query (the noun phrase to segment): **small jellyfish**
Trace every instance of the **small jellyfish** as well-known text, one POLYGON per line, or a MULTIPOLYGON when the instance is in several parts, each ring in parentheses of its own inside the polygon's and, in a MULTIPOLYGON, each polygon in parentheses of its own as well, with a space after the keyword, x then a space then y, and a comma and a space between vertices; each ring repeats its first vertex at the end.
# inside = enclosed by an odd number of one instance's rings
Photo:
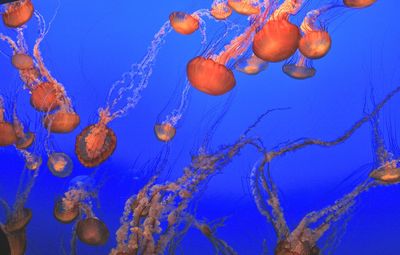
POLYGON ((24 53, 17 53, 12 56, 12 64, 16 69, 21 70, 26 70, 33 69, 34 67, 34 62, 31 56, 28 55, 24 53))
POLYGON ((60 110, 55 113, 49 114, 47 114, 44 118, 44 125, 50 132, 55 133, 67 133, 71 132, 79 125, 80 121, 80 116, 76 113, 73 111, 60 110))
POLYGON ((316 73, 316 69, 311 66, 311 61, 309 60, 300 53, 299 52, 299 57, 296 56, 289 61, 283 65, 282 69, 284 73, 293 78, 298 79, 305 79, 313 77, 316 73))
POLYGON ((30 147, 33 143, 35 139, 35 134, 29 131, 25 132, 24 127, 24 126, 17 116, 16 109, 15 105, 14 104, 13 121, 13 125, 17 138, 17 140, 15 144, 16 148, 19 149, 24 150, 30 147))
POLYGON ((232 9, 224 2, 220 2, 216 1, 212 6, 210 13, 215 19, 220 20, 224 20, 228 18, 232 13, 232 9))
POLYGON ((57 85, 51 82, 43 82, 38 85, 31 91, 31 95, 30 102, 33 107, 37 110, 39 111, 48 112, 54 110, 60 106, 59 93, 59 89, 57 85))
POLYGON ((198 30, 199 26, 199 19, 196 17, 192 15, 182 12, 172 12, 169 17, 170 23, 172 27, 176 32, 184 35, 188 35, 193 33, 198 30))
POLYGON ((215 96, 224 94, 230 91, 236 85, 236 81, 233 72, 224 65, 218 63, 211 59, 208 59, 200 56, 193 59, 188 63, 187 68, 187 75, 190 82, 195 88, 207 94, 215 96))
POLYGON ((86 219, 85 219, 78 222, 76 230, 77 235, 80 241, 84 242, 85 244, 97 246, 99 245, 103 245, 108 241, 109 235, 109 231, 107 227, 103 222, 96 218, 91 217, 86 219))
POLYGON ((376 2, 378 0, 343 0, 344 5, 348 7, 355 8, 364 8, 370 6, 376 2))
POLYGON ((59 222, 67 224, 72 222, 79 216, 80 212, 79 204, 77 203, 72 203, 65 199, 60 199, 56 201, 53 212, 54 216, 59 222))
POLYGON ((257 57, 269 62, 279 62, 288 58, 294 54, 298 48, 299 42, 301 37, 299 29, 296 25, 292 24, 289 20, 290 15, 296 14, 301 7, 303 1, 286 0, 272 15, 265 25, 263 26, 261 30, 256 33, 253 43, 253 51, 257 57))
POLYGON ((228 5, 239 14, 248 15, 254 15, 259 14, 261 10, 259 4, 258 0, 228 0, 228 5))
POLYGON ((160 141, 164 142, 168 142, 173 139, 176 134, 176 128, 172 125, 169 123, 164 123, 162 124, 156 124, 154 127, 154 129, 156 136, 160 141))
POLYGON ((3 22, 7 27, 14 28, 20 27, 26 23, 30 20, 33 14, 34 10, 33 4, 32 4, 31 0, 18 0, 18 1, 11 3, 7 4, 6 9, 2 17, 3 18, 3 22))
POLYGON ((70 157, 64 153, 54 153, 48 156, 47 166, 54 176, 61 177, 61 178, 66 177, 70 175, 73 169, 73 163, 70 157))
POLYGON ((117 139, 115 134, 113 130, 107 127, 102 121, 98 123, 87 127, 76 137, 75 150, 76 154, 79 160, 84 166, 89 167, 94 167, 100 164, 109 158, 113 153, 116 147, 117 139))
POLYGON ((27 155, 24 154, 25 162, 25 167, 30 170, 35 171, 39 169, 42 163, 42 159, 41 156, 29 153, 25 151, 27 155))
POLYGON ((400 183, 400 169, 398 166, 398 161, 394 160, 386 164, 371 172, 369 176, 374 179, 384 184, 395 184, 400 183))
POLYGON ((252 54, 251 57, 242 59, 235 64, 235 68, 236 70, 249 75, 255 75, 263 71, 268 68, 269 63, 257 57, 256 55, 252 54))

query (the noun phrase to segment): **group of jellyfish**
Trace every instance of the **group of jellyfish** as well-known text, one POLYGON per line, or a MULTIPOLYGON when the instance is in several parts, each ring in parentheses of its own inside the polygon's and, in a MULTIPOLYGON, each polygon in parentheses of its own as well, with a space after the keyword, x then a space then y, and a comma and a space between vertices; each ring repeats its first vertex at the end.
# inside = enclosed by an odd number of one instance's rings
MULTIPOLYGON (((190 209, 191 203, 214 175, 222 170, 246 147, 254 147, 262 156, 251 171, 250 185, 253 197, 259 211, 274 228, 278 239, 274 254, 285 255, 316 255, 322 253, 317 242, 329 229, 332 224, 340 220, 356 202, 359 195, 375 186, 396 184, 400 182, 399 160, 394 149, 387 148, 378 124, 379 114, 385 104, 399 92, 399 87, 391 92, 379 103, 373 105, 373 109, 336 139, 328 141, 317 139, 301 139, 272 150, 267 149, 259 139, 250 137, 249 133, 263 118, 276 110, 267 111, 231 145, 225 145, 213 152, 208 146, 208 137, 177 180, 160 183, 157 174, 136 194, 127 200, 116 237, 117 245, 110 253, 115 255, 132 254, 163 254, 168 251, 172 254, 190 226, 199 229, 210 241, 218 253, 236 254, 235 250, 225 241, 216 236, 217 224, 213 226, 197 219, 190 209), (349 193, 326 208, 307 214, 293 231, 289 229, 278 197, 277 188, 270 174, 270 164, 276 157, 311 146, 331 147, 344 142, 365 123, 371 123, 376 155, 376 164, 366 179, 349 193)), ((169 18, 155 35, 142 60, 135 64, 116 81, 110 87, 105 105, 98 109, 98 120, 81 131, 75 141, 75 153, 80 163, 87 168, 98 167, 116 151, 117 135, 108 123, 124 116, 140 102, 142 93, 148 86, 158 54, 168 35, 173 31, 182 35, 190 35, 199 30, 202 36, 201 47, 202 54, 191 59, 186 66, 187 77, 177 107, 154 125, 155 136, 162 142, 169 144, 175 136, 177 127, 189 103, 188 96, 192 87, 210 96, 220 96, 228 93, 237 85, 233 70, 256 76, 267 68, 269 64, 285 61, 282 67, 283 73, 295 79, 305 79, 313 77, 316 73, 311 61, 323 58, 328 54, 332 44, 331 36, 328 31, 328 15, 332 16, 341 10, 361 9, 373 5, 377 0, 346 0, 333 2, 308 12, 299 26, 290 22, 291 16, 296 15, 306 2, 302 0, 286 0, 280 3, 276 0, 214 0, 210 9, 201 9, 190 14, 178 11, 170 14, 169 18), (207 46, 206 24, 204 17, 213 20, 225 26, 225 33, 207 46), (248 26, 227 43, 223 41, 237 28, 229 18, 233 12, 247 16, 248 26)), ((28 179, 11 209, 6 201, 0 200, 7 213, 5 224, 0 224, 0 243, 6 254, 21 255, 26 253, 26 228, 32 217, 32 211, 24 206, 42 165, 42 145, 47 157, 47 167, 56 176, 62 178, 69 176, 73 170, 73 162, 67 154, 55 150, 52 145, 52 135, 70 133, 80 125, 80 118, 63 84, 56 80, 47 68, 41 55, 40 46, 50 29, 53 18, 48 24, 30 0, 17 0, 4 4, 3 25, 16 32, 16 38, 1 33, 0 37, 11 49, 11 64, 18 72, 24 88, 30 95, 30 104, 41 116, 41 122, 47 135, 43 138, 31 131, 18 117, 16 103, 6 101, 10 98, 0 97, 0 146, 14 146, 24 158, 28 179), (36 21, 39 32, 31 51, 23 33, 31 19, 36 21)), ((76 239, 88 245, 104 245, 111 236, 105 222, 94 215, 93 206, 99 190, 92 176, 78 176, 71 181, 68 190, 55 202, 53 214, 60 223, 67 224, 74 223, 70 254, 76 254, 76 239)))

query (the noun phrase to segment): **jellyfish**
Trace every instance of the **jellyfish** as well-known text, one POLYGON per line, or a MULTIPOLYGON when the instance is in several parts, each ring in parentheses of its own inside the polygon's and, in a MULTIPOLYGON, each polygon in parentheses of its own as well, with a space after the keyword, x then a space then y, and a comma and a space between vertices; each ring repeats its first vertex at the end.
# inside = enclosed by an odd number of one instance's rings
POLYGON ((156 136, 159 140, 163 142, 167 142, 173 139, 176 133, 176 130, 174 126, 167 122, 166 123, 160 124, 156 124, 154 127, 154 129, 156 136))
POLYGON ((269 63, 259 58, 254 54, 253 53, 250 57, 242 59, 235 64, 235 68, 236 70, 249 75, 255 75, 263 71, 268 68, 269 63))
POLYGON ((71 159, 67 154, 63 153, 51 153, 48 158, 47 165, 52 174, 58 177, 63 178, 68 176, 72 173, 73 167, 73 163, 71 159))
POLYGON ((15 143, 16 148, 24 150, 29 148, 33 143, 35 139, 35 135, 34 133, 29 131, 25 132, 24 127, 22 123, 19 119, 16 112, 16 107, 14 103, 13 124, 13 126, 16 134, 17 140, 15 143))
POLYGON ((199 21, 198 17, 182 12, 177 11, 179 12, 175 12, 171 13, 169 17, 170 23, 172 27, 176 32, 184 35, 188 35, 193 33, 198 30, 200 22, 199 21))
POLYGON ((5 12, 2 14, 3 22, 7 27, 14 28, 20 27, 26 23, 30 20, 33 14, 34 10, 33 4, 32 4, 31 0, 20 0, 10 3, 9 2, 6 6, 5 12))
POLYGON ((108 241, 109 235, 109 231, 106 225, 100 220, 96 218, 92 217, 78 221, 76 232, 80 241, 84 242, 85 244, 98 246, 99 245, 103 245, 108 241))
POLYGON ((293 78, 298 79, 305 79, 310 78, 314 76, 316 72, 316 69, 312 67, 312 62, 301 53, 299 52, 298 54, 293 57, 283 65, 282 69, 284 73, 293 78))
POLYGON ((375 0, 343 0, 344 5, 348 7, 355 8, 363 8, 368 7, 375 3, 377 1, 375 0))
POLYGON ((275 10, 267 22, 260 31, 258 31, 254 37, 253 44, 253 51, 256 56, 265 61, 272 62, 279 62, 288 58, 294 54, 298 48, 300 38, 301 38, 300 32, 298 27, 289 21, 289 17, 297 13, 303 4, 303 0, 286 0, 281 4, 279 8, 275 10))
POLYGON ((42 164, 42 157, 39 155, 34 154, 29 152, 29 151, 24 150, 20 150, 23 155, 25 162, 25 168, 26 168, 33 171, 38 171, 42 164))
POLYGON ((9 146, 15 144, 17 141, 17 136, 13 125, 5 120, 5 116, 4 101, 3 97, 0 96, 0 146, 9 146))
POLYGON ((220 20, 224 20, 228 18, 232 14, 232 10, 226 2, 227 1, 221 0, 214 0, 213 4, 212 5, 210 13, 215 19, 220 20))
POLYGON ((321 24, 321 21, 318 20, 321 15, 339 6, 331 4, 315 10, 308 12, 302 23, 300 27, 303 35, 299 43, 299 49, 302 54, 306 57, 310 59, 319 59, 325 56, 329 51, 331 47, 332 41, 330 36, 328 32, 325 27, 317 24, 321 24))
POLYGON ((16 69, 21 70, 29 70, 34 68, 35 66, 34 62, 32 57, 27 54, 23 53, 15 53, 12 57, 12 64, 16 69))
POLYGON ((269 3, 266 3, 263 13, 252 19, 249 27, 241 34, 233 39, 218 55, 208 56, 198 56, 189 61, 187 65, 187 76, 192 86, 204 93, 215 96, 222 95, 228 92, 234 88, 236 84, 236 81, 233 73, 227 65, 230 60, 235 59, 239 57, 246 52, 250 45, 256 30, 264 21, 269 10, 269 3))
POLYGON ((228 0, 228 5, 239 14, 248 15, 255 15, 259 14, 261 10, 260 3, 258 0, 228 0))

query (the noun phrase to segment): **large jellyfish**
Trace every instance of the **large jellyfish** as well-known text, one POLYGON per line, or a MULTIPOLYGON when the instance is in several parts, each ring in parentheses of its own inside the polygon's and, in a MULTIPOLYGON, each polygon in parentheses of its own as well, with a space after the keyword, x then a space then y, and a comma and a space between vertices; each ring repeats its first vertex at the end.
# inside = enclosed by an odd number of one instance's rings
POLYGON ((243 33, 236 37, 227 45, 224 48, 218 55, 212 55, 208 53, 204 56, 198 56, 189 61, 187 65, 187 77, 193 87, 207 94, 216 96, 225 94, 234 88, 236 81, 233 73, 227 65, 230 60, 238 58, 246 52, 251 44, 251 42, 256 30, 263 22, 265 20, 270 8, 269 3, 265 1, 264 9, 262 13, 251 18, 251 24, 243 33))
POLYGON ((0 96, 0 146, 9 146, 15 144, 17 141, 17 137, 13 124, 5 120, 5 112, 4 101, 3 97, 0 96))
POLYGON ((260 31, 257 32, 254 38, 253 45, 253 51, 257 57, 269 62, 279 62, 288 58, 294 54, 298 48, 299 42, 301 35, 298 27, 289 21, 289 17, 297 13, 303 4, 303 0, 285 0, 273 13, 267 22, 260 31))
POLYGON ((193 33, 199 29, 200 23, 199 19, 197 15, 191 15, 183 12, 177 11, 179 12, 175 12, 171 13, 169 17, 170 23, 172 27, 176 32, 181 34, 188 35, 193 33))
POLYGON ((364 8, 370 6, 376 2, 378 0, 343 0, 344 5, 348 7, 355 8, 364 8))
POLYGON ((259 1, 260 0, 228 0, 228 5, 239 14, 248 15, 256 15, 260 13, 261 9, 261 5, 259 1))
POLYGON ((8 3, 5 8, 6 8, 4 13, 2 14, 3 22, 7 27, 14 28, 20 27, 26 23, 30 20, 33 14, 34 10, 33 4, 32 4, 31 0, 20 0, 10 3, 8 3))

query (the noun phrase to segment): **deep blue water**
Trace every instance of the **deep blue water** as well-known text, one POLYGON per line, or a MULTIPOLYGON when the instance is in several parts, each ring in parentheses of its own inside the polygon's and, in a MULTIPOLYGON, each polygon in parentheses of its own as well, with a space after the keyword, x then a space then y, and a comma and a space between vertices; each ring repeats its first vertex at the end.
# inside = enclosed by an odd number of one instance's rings
MULTIPOLYGON (((68 178, 56 178, 43 163, 26 205, 34 215, 27 229, 28 243, 26 255, 62 254, 63 247, 69 254, 73 224, 63 225, 53 218, 54 201, 67 190, 69 181, 76 176, 93 174, 97 182, 102 183, 94 210, 97 216, 107 224, 111 234, 106 246, 90 247, 78 241, 77 254, 108 254, 116 244, 115 238, 125 201, 140 190, 147 182, 157 155, 167 147, 154 136, 153 125, 178 104, 184 84, 186 63, 201 52, 199 31, 187 37, 171 32, 157 57, 153 73, 138 105, 125 116, 110 123, 118 138, 118 146, 111 158, 97 168, 85 168, 79 162, 74 152, 75 138, 83 128, 97 120, 97 108, 104 106, 110 85, 143 57, 152 38, 173 11, 179 10, 190 13, 210 6, 212 1, 130 1, 126 0, 103 1, 34 1, 35 8, 49 21, 59 4, 59 10, 41 48, 44 60, 52 75, 64 85, 81 119, 81 124, 71 134, 50 136, 55 148, 69 155, 74 163, 73 173, 68 178)), ((232 144, 265 110, 290 106, 289 110, 275 112, 266 117, 250 134, 261 138, 268 149, 281 143, 304 137, 331 139, 341 134, 361 117, 372 86, 378 101, 399 84, 400 28, 397 21, 400 3, 394 0, 380 1, 366 9, 343 12, 329 24, 333 42, 332 49, 326 57, 313 63, 318 72, 314 78, 300 81, 289 78, 281 70, 282 63, 270 64, 267 70, 255 76, 235 72, 237 85, 228 95, 213 97, 192 89, 187 110, 177 129, 176 137, 168 144, 169 154, 159 182, 172 181, 179 177, 216 119, 221 119, 209 145, 210 151, 217 151, 220 145, 232 144)), ((276 183, 289 227, 294 228, 305 214, 329 205, 348 192, 366 176, 368 171, 359 169, 373 161, 370 126, 366 123, 348 141, 332 148, 311 147, 279 158, 271 164, 271 171, 276 183)), ((272 227, 258 211, 248 188, 248 178, 252 167, 261 157, 254 149, 246 149, 218 174, 213 177, 196 197, 196 218, 212 221, 228 216, 224 227, 218 229, 216 235, 227 242, 241 255, 261 254, 264 239, 271 255, 277 242, 272 227)), ((341 255, 400 255, 400 224, 399 185, 373 188, 358 198, 356 205, 338 225, 346 224, 343 230, 338 231, 339 242, 330 252, 341 255)), ((0 149, 0 196, 10 203, 14 202, 20 177, 24 170, 24 160, 12 146, 0 149)), ((0 93, 8 100, 13 100, 10 94, 23 87, 17 72, 10 64, 11 51, 3 42, 0 49, 5 55, 0 57, 0 93)), ((194 227, 186 234, 176 254, 214 254, 211 243, 194 227)), ((19 91, 17 103, 19 115, 39 133, 45 132, 40 123, 42 116, 30 108, 28 91, 19 91)), ((399 118, 400 96, 396 96, 383 110, 383 115, 392 121, 393 130, 400 128, 399 118)), ((208 40, 214 40, 223 27, 206 18, 208 40)), ((33 18, 26 28, 27 42, 32 45, 37 35, 37 26, 33 18)), ((312 1, 292 21, 299 24, 306 11, 323 4, 328 1, 312 1)), ((234 13, 229 19, 244 26, 247 22, 243 16, 234 13)), ((0 32, 15 36, 14 31, 1 25, 0 32)), ((5 215, 1 212, 1 223, 5 215)))

